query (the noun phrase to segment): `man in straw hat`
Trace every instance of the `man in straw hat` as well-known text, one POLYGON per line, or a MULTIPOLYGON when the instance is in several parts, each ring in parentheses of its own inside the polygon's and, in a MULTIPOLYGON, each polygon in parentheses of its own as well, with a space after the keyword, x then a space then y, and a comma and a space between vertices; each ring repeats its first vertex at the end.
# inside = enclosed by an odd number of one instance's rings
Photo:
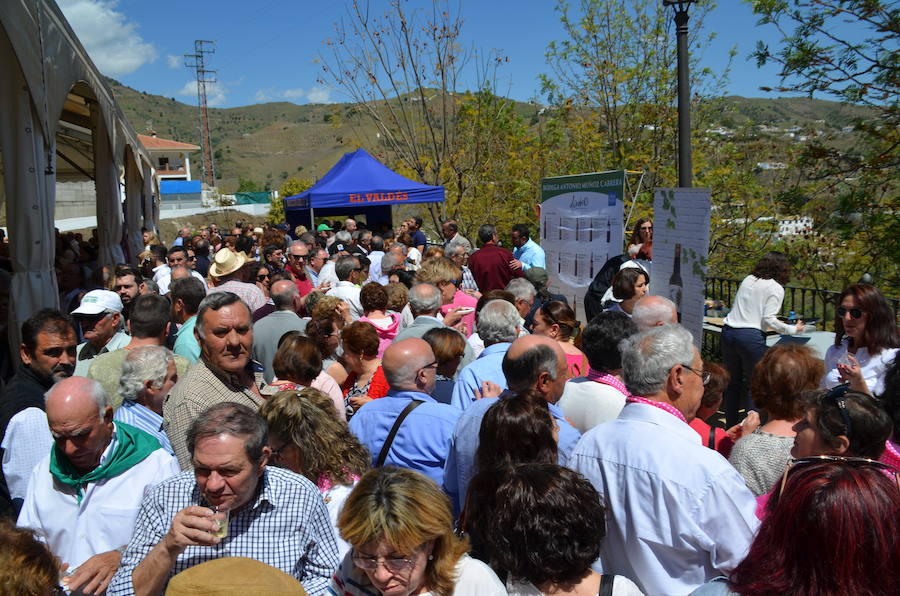
POLYGON ((250 260, 244 252, 234 252, 224 247, 216 253, 209 271, 209 275, 215 285, 209 292, 231 292, 237 295, 250 308, 251 313, 266 304, 266 298, 262 291, 254 284, 243 282, 240 277, 241 268, 250 260))

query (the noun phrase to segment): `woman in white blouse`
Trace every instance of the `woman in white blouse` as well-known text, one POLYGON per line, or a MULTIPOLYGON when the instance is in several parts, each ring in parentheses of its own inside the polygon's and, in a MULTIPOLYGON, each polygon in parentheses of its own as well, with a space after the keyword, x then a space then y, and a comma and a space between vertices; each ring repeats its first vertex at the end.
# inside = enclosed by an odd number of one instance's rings
POLYGON ((790 279, 791 266, 784 254, 777 252, 769 252, 758 261, 752 273, 743 280, 734 299, 730 312, 725 319, 721 339, 723 362, 732 377, 725 393, 726 428, 738 423, 738 413, 740 409, 748 409, 751 405, 749 397, 749 381, 756 364, 766 351, 765 330, 770 329, 782 334, 793 334, 802 332, 805 328, 802 320, 793 325, 784 324, 776 318, 781 310, 784 294, 784 286, 790 279))
POLYGON ((897 354, 900 341, 895 316, 881 292, 870 284, 853 284, 844 289, 839 297, 835 323, 835 344, 828 349, 825 359, 825 372, 821 386, 826 389, 845 382, 850 383, 852 389, 870 394, 879 395, 883 392, 885 372, 892 364, 897 354))

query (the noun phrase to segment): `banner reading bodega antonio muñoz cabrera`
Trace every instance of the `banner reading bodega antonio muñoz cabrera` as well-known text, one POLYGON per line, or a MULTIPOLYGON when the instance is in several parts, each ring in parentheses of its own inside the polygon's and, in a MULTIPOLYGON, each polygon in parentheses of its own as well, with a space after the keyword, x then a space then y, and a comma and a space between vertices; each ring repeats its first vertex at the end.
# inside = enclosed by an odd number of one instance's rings
POLYGON ((565 295, 581 321, 585 321, 583 301, 586 290, 595 275, 609 258, 622 253, 623 241, 624 191, 625 171, 614 171, 545 178, 541 182, 541 225, 540 242, 545 252, 551 292, 565 295))

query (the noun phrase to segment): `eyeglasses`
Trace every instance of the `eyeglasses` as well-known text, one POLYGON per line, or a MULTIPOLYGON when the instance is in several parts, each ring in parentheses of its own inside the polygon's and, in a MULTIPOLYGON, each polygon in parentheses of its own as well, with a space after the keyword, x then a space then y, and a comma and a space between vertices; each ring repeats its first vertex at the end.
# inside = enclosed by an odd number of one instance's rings
POLYGON ((892 466, 879 461, 866 458, 828 455, 819 455, 788 460, 778 492, 779 499, 783 492, 789 472, 794 466, 830 462, 839 463, 845 465, 860 467, 868 466, 882 471, 893 476, 897 484, 898 490, 900 490, 900 470, 892 466))
POLYGON ((710 372, 703 370, 704 371, 699 371, 688 365, 682 364, 683 367, 696 374, 700 377, 704 386, 706 386, 710 380, 711 376, 710 372))
POLYGON ((261 282, 270 278, 270 276, 269 274, 265 274, 263 275, 257 275, 257 280, 261 282))
POLYGON ((404 573, 412 569, 415 565, 415 560, 404 557, 371 557, 363 556, 354 551, 352 558, 354 565, 363 570, 371 572, 377 570, 379 564, 383 564, 386 569, 392 573, 404 573))
POLYGON ((295 260, 299 260, 301 261, 306 259, 308 255, 298 255, 292 254, 290 255, 289 255, 291 259, 295 260))
POLYGON ((842 319, 849 313, 852 319, 859 319, 863 316, 863 311, 858 308, 854 308, 848 309, 844 307, 839 307, 835 310, 837 317, 842 319))
POLYGON ((426 365, 421 367, 417 372, 431 368, 437 368, 438 364, 437 360, 434 361, 426 365))
POLYGON ((187 257, 187 260, 192 261, 196 261, 197 259, 197 257, 195 256, 191 256, 187 257))
POLYGON ((838 408, 845 425, 846 432, 845 436, 850 439, 852 432, 852 423, 846 405, 845 395, 850 389, 849 382, 835 387, 822 397, 822 402, 831 402, 838 408))

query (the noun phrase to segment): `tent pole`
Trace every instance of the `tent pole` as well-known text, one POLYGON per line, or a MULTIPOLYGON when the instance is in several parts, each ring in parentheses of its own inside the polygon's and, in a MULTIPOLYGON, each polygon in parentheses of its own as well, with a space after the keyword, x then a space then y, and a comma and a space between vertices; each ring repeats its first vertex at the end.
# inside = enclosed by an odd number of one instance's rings
POLYGON ((311 230, 314 235, 317 234, 314 219, 314 210, 311 206, 310 209, 310 222, 311 230))

